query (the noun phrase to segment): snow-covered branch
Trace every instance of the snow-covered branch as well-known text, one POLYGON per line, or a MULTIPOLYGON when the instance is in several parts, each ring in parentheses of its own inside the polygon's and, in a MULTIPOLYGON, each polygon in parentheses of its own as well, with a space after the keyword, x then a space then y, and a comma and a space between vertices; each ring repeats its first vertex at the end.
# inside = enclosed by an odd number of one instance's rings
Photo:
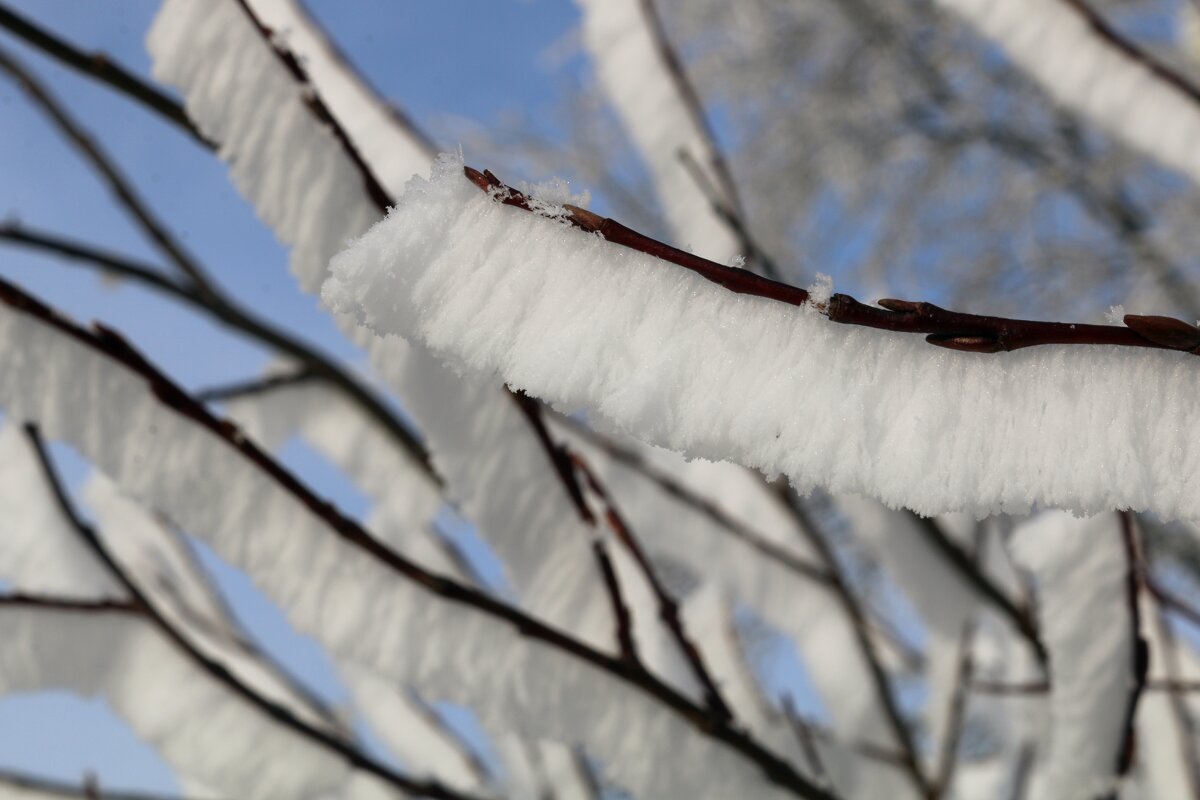
MULTIPOLYGON (((836 309, 851 302, 770 283, 774 298, 727 290, 732 277, 717 264, 701 263, 702 275, 604 238, 614 228, 585 213, 596 235, 562 224, 570 208, 549 219, 495 201, 462 175, 462 163, 447 157, 429 180, 412 184, 391 215, 336 259, 324 299, 379 335, 410 335, 462 367, 493 374, 570 412, 585 408, 599 420, 656 444, 700 457, 736 460, 769 473, 784 472, 802 493, 817 485, 838 493, 862 493, 924 513, 1019 513, 1041 504, 1087 512, 1116 508, 1152 509, 1168 518, 1200 516, 1190 485, 1194 461, 1175 431, 1198 410, 1191 387, 1195 366, 1187 355, 1152 350, 1052 345, 989 357, 934 349, 905 333, 834 324, 836 309), (1151 452, 1172 456, 1150 460, 1133 455, 1151 452), (941 434, 953 419, 954 438, 941 434)), ((1169 347, 1123 327, 1017 322, 948 314, 958 330, 930 333, 929 314, 941 331, 946 316, 927 306, 893 303, 883 311, 854 303, 854 319, 880 320, 879 327, 928 333, 940 345, 992 352, 1005 346, 1008 325, 1039 341, 1088 341, 1169 347)), ((1151 333, 1166 343, 1174 327, 1150 319, 1151 333)), ((490 194, 516 202, 501 188, 490 194)))

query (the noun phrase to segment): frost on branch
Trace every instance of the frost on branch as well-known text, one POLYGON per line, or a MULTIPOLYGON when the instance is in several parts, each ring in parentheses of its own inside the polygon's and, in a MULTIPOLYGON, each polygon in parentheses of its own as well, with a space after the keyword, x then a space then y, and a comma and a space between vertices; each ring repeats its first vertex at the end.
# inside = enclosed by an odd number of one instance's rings
POLYGON ((96 557, 80 545, 68 521, 59 513, 52 492, 42 477, 31 445, 18 426, 10 422, 0 429, 0 574, 0 578, 17 591, 83 599, 114 599, 124 597, 124 592, 96 557))
POLYGON ((412 184, 391 215, 334 260, 324 299, 379 335, 410 335, 464 368, 493 374, 569 412, 586 408, 597 421, 690 456, 734 460, 770 473, 785 473, 801 493, 818 485, 838 494, 865 494, 927 514, 962 511, 977 515, 1026 512, 1037 504, 1089 513, 1114 508, 1152 509, 1168 518, 1200 518, 1200 499, 1193 490, 1200 463, 1184 432, 1200 410, 1196 365, 1189 356, 1138 349, 1051 346, 987 356, 934 349, 915 336, 832 324, 812 309, 734 293, 658 259, 493 202, 463 176, 461 162, 445 157, 429 181, 412 184))
POLYGON ((148 46, 155 59, 155 77, 182 88, 189 114, 208 138, 219 143, 222 156, 231 164, 231 179, 284 244, 292 248, 292 270, 302 285, 311 291, 320 285, 327 260, 347 238, 367 228, 380 214, 363 190, 362 182, 330 131, 315 122, 301 87, 288 75, 234 0, 172 0, 164 4, 148 36, 148 46))

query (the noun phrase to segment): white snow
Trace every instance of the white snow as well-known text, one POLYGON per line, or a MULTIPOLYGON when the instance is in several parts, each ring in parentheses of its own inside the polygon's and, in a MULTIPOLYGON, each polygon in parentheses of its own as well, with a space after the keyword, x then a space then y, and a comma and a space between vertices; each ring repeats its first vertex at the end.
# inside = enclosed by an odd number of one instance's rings
POLYGON ((10 420, 0 428, 0 578, 9 584, 12 591, 85 599, 124 598, 125 592, 98 558, 81 545, 77 534, 65 518, 44 477, 40 462, 22 428, 10 420))
POLYGON ((490 200, 462 175, 460 161, 446 156, 428 181, 414 181, 391 214, 334 260, 323 298, 337 310, 354 315, 375 334, 412 336, 460 367, 490 374, 551 403, 567 414, 586 408, 591 419, 693 457, 734 460, 770 474, 785 473, 802 493, 818 485, 838 494, 864 494, 929 515, 957 511, 978 515, 1056 506, 1087 514, 1114 508, 1152 509, 1166 518, 1200 519, 1200 497, 1192 489, 1200 472, 1200 452, 1189 444, 1191 423, 1200 413, 1200 364, 1189 355, 1132 348, 1051 346, 989 356, 936 349, 917 336, 832 324, 813 310, 731 292, 673 265, 490 200))
POLYGON ((147 45, 154 59, 154 77, 182 89, 189 115, 209 139, 220 143, 220 154, 230 165, 231 179, 284 244, 292 248, 292 270, 302 285, 311 291, 320 285, 328 259, 343 243, 378 219, 379 213, 363 189, 362 179, 330 130, 316 123, 303 98, 303 91, 281 65, 237 4, 228 0, 166 0, 148 35, 147 45))

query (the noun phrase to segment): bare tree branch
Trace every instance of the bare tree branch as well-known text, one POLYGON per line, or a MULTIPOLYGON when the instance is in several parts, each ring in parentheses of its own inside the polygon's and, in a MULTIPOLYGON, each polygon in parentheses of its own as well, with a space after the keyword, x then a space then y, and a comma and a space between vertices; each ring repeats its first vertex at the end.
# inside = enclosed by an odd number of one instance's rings
POLYGON ((26 43, 66 66, 107 85, 111 88, 153 112, 190 135, 197 142, 210 150, 214 146, 198 131, 180 104, 157 88, 143 80, 102 52, 85 52, 55 34, 13 11, 4 5, 0 5, 0 26, 26 43))
POLYGON ((0 50, 0 66, 45 113, 105 182, 121 204, 160 251, 185 275, 193 281, 198 291, 220 295, 219 291, 196 260, 187 252, 157 217, 130 182, 95 140, 66 110, 47 88, 7 52, 0 50))

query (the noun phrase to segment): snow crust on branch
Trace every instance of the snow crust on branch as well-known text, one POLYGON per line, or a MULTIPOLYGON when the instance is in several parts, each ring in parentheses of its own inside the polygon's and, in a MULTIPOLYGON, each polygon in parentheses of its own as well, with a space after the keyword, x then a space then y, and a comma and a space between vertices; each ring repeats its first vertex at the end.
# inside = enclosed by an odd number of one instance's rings
POLYGON ((206 427, 164 405, 139 373, 36 317, 0 304, 0 407, 15 417, 36 420, 48 437, 69 442, 138 500, 210 544, 220 556, 249 574, 300 630, 316 637, 335 654, 431 698, 443 698, 471 706, 492 730, 516 730, 526 737, 583 743, 615 781, 646 797, 682 798, 711 793, 728 796, 752 791, 763 798, 787 796, 779 787, 765 782, 752 763, 704 734, 641 691, 562 650, 522 637, 516 627, 493 616, 434 594, 334 535, 313 509, 282 488, 206 427), (363 620, 387 620, 364 637, 363 620), (53 390, 69 379, 81 391, 66 393, 53 390), (673 747, 664 752, 648 743, 672 741, 673 747))
MULTIPOLYGON (((179 533, 138 505, 102 473, 93 473, 84 487, 83 498, 95 515, 106 546, 158 612, 173 628, 184 634, 192 645, 207 657, 222 664, 237 680, 306 724, 336 737, 346 736, 346 725, 255 646, 237 622, 179 533)), ((78 535, 73 536, 75 546, 82 547, 78 535)))
POLYGON ((308 15, 297 0, 246 0, 260 22, 269 28, 284 48, 298 56, 305 73, 380 181, 386 186, 400 186, 414 175, 424 171, 434 153, 431 147, 396 108, 389 105, 371 88, 308 15))
POLYGON ((400 450, 376 422, 359 412, 344 396, 315 380, 295 380, 230 398, 224 409, 264 449, 275 452, 293 437, 300 437, 350 478, 373 503, 368 526, 392 547, 441 574, 464 577, 429 526, 443 503, 440 491, 428 473, 416 467, 410 455, 400 450))
POLYGON ((1117 761, 1125 739, 1130 698, 1135 682, 1133 667, 1135 645, 1127 580, 1131 569, 1117 514, 1108 514, 1080 520, 1063 513, 1050 512, 1020 527, 1011 547, 1018 563, 1032 572, 1037 584, 1042 635, 1049 653, 1049 743, 1032 787, 1032 799, 1080 800, 1102 796, 1115 788, 1117 761))
POLYGON ((229 0, 166 0, 147 36, 147 45, 154 59, 154 77, 181 88, 189 115, 209 140, 219 143, 220 156, 230 165, 231 180, 282 242, 292 249, 291 269, 306 291, 319 288, 328 258, 348 240, 378 219, 379 212, 363 189, 362 180, 328 128, 315 123, 302 88, 285 71, 236 3, 229 0))
POLYGON ((732 211, 734 202, 727 182, 716 165, 717 158, 697 108, 691 106, 657 39, 656 22, 646 0, 575 0, 583 13, 582 39, 596 67, 597 78, 624 127, 640 151, 653 178, 654 189, 678 245, 723 264, 738 252, 739 242, 729 225, 714 211, 709 194, 732 211))
MULTIPOLYGON (((240 796, 258 796, 281 777, 273 770, 263 771, 257 760, 263 752, 280 752, 280 747, 309 752, 315 748, 209 676, 135 610, 95 612, 53 607, 58 601, 125 601, 130 597, 105 564, 89 549, 54 497, 29 438, 11 423, 0 434, 0 461, 20 483, 3 483, 4 489, 21 489, 21 495, 0 495, 0 516, 6 541, 38 540, 43 552, 56 552, 55 561, 33 558, 2 560, 2 577, 16 593, 46 598, 53 605, 40 609, 0 604, 0 616, 16 620, 24 613, 35 613, 40 624, 63 627, 60 634, 16 633, 24 623, 10 622, 6 644, 23 665, 0 667, 0 691, 58 689, 105 696, 122 717, 179 772, 240 796), (44 664, 42 658, 74 662, 94 644, 91 638, 74 641, 73 633, 80 624, 96 627, 105 644, 82 660, 79 674, 44 664), (33 641, 59 642, 53 654, 43 654, 33 641), (232 724, 247 729, 250 740, 226 731, 232 724), (164 671, 163 684, 143 678, 164 671), (259 750, 248 743, 270 738, 259 750), (163 692, 180 696, 169 701, 162 699, 163 692), (91 667, 100 673, 84 676, 91 667)), ((181 541, 127 498, 104 476, 92 475, 84 493, 103 526, 103 541, 159 614, 197 650, 259 696, 308 725, 336 738, 347 732, 329 710, 302 690, 246 638, 181 541)), ((344 785, 344 779, 326 769, 290 777, 284 782, 306 796, 344 785)))
POLYGON ((1062 507, 1084 513, 1116 508, 1152 509, 1167 518, 1200 518, 1200 496, 1191 490, 1200 471, 1200 449, 1189 446, 1186 421, 1200 414, 1197 366, 1188 355, 1115 348, 1051 346, 988 356, 934 349, 917 336, 833 324, 814 310, 726 291, 689 271, 492 201, 463 176, 461 161, 444 156, 428 181, 415 179, 390 215, 334 260, 323 298, 378 334, 415 337, 453 364, 497 376, 569 413, 586 408, 593 420, 689 456, 736 461, 772 474, 785 473, 802 494, 819 485, 836 494, 864 494, 929 515, 957 511, 978 515, 1026 512, 1036 506, 1062 507))
POLYGON ((995 41, 1063 106, 1089 118, 1130 145, 1196 181, 1200 181, 1200 155, 1194 143, 1200 139, 1200 102, 1098 33, 1082 12, 1066 0, 938 0, 940 5, 960 15, 985 36, 995 41))

